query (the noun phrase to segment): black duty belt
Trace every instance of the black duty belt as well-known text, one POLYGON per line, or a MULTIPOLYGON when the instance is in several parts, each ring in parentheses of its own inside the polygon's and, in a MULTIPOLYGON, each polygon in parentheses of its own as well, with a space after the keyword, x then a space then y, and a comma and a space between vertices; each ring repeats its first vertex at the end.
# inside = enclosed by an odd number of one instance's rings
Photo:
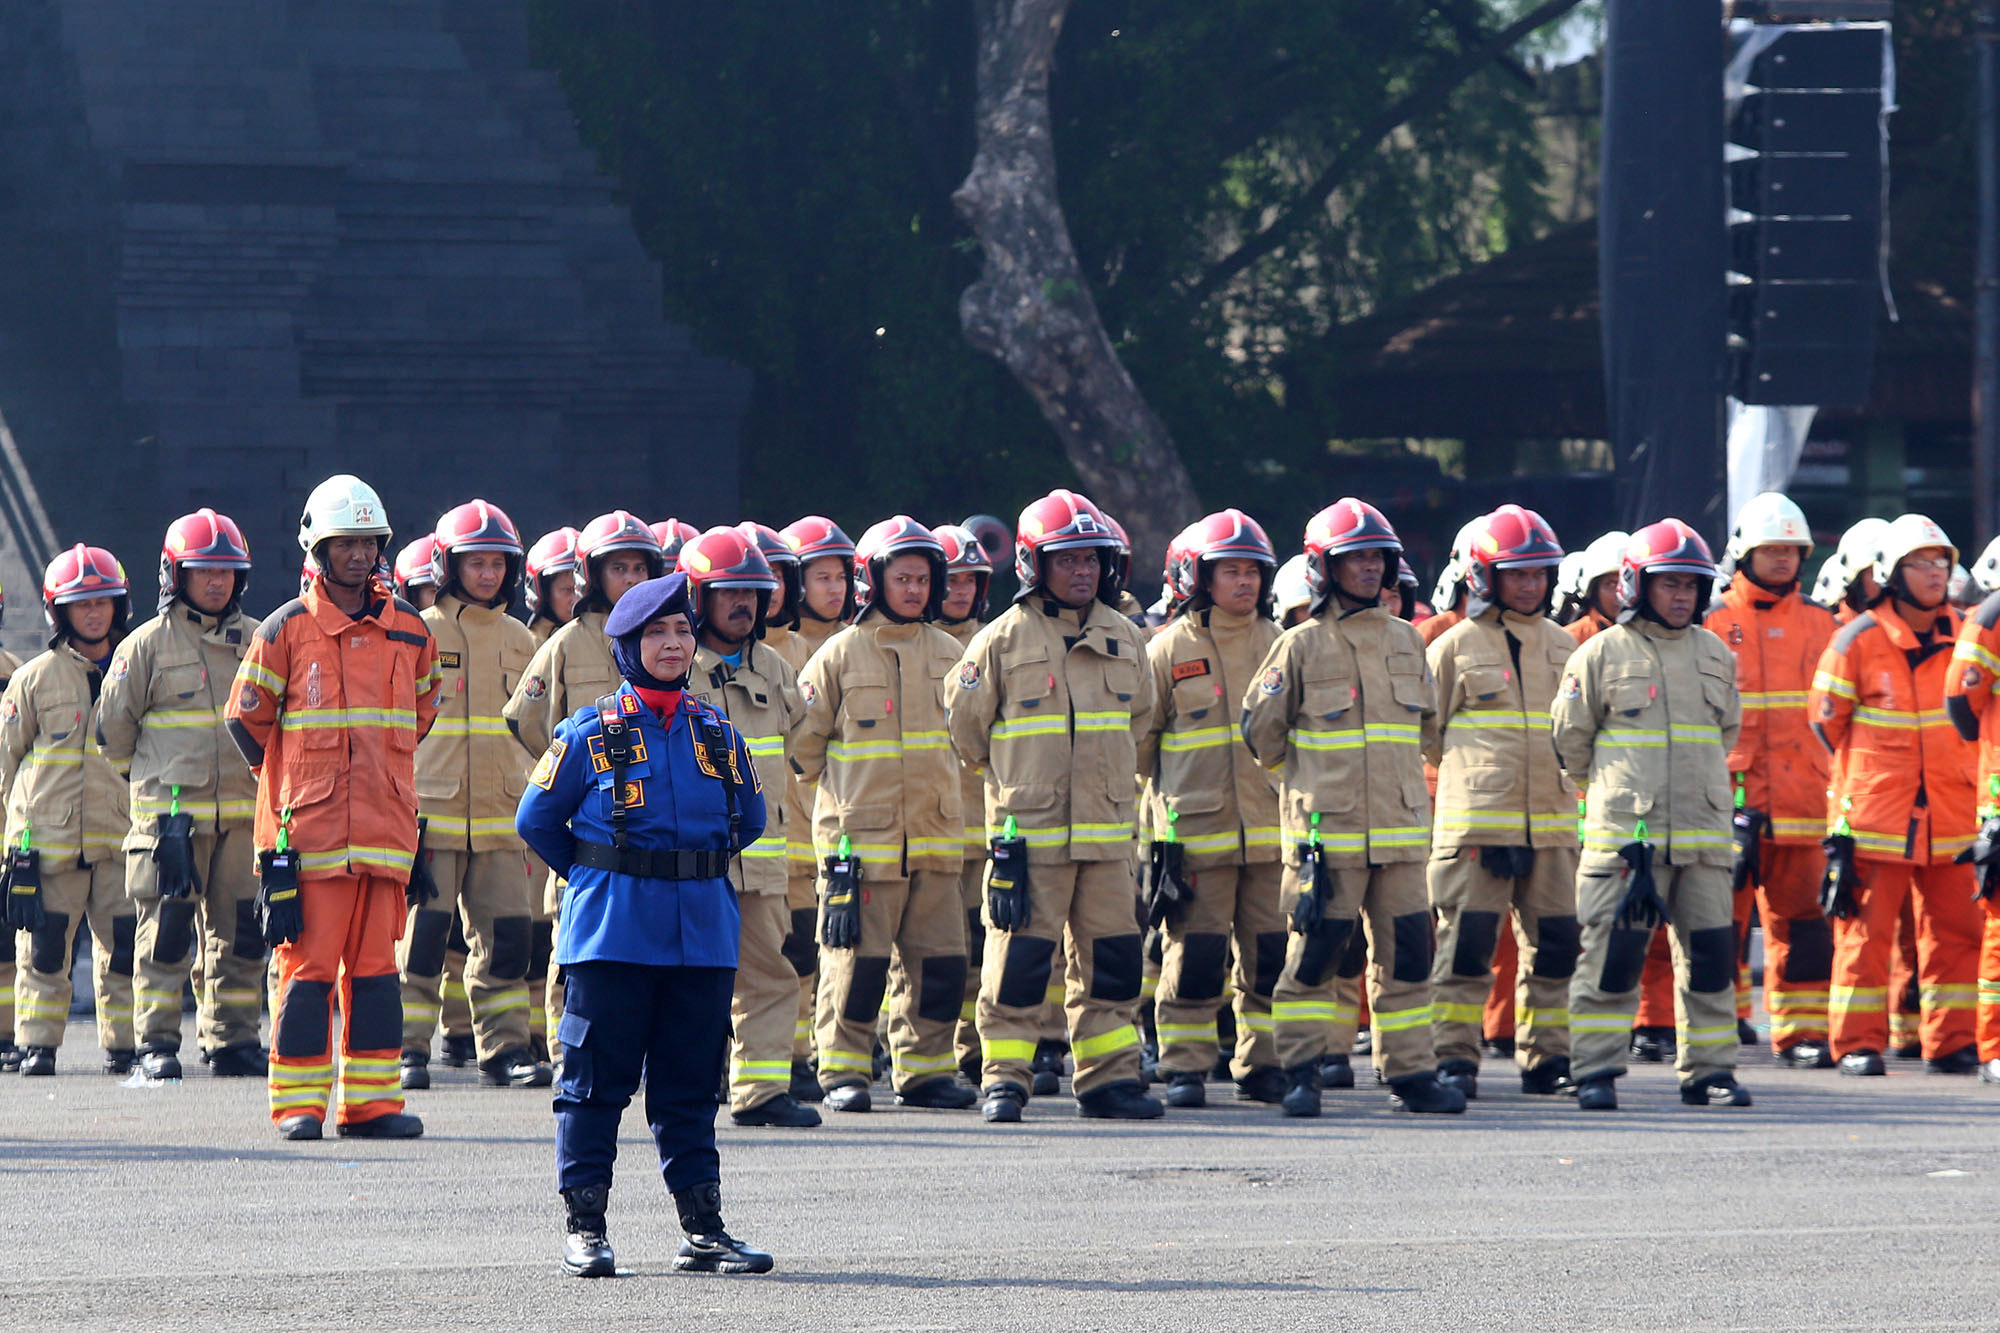
POLYGON ((720 878, 726 874, 730 858, 728 853, 717 850, 646 849, 629 847, 621 849, 607 844, 578 840, 573 861, 576 865, 612 871, 634 877, 668 880, 686 880, 720 878))

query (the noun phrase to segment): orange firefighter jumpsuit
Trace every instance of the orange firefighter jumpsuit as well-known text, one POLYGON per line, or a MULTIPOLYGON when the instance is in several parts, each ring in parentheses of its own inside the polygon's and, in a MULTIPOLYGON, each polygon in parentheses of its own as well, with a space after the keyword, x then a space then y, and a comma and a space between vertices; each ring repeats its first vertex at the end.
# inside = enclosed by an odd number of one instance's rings
MULTIPOLYGON (((1947 709, 1962 736, 1976 723, 1978 758, 1976 789, 1980 819, 2000 813, 2000 707, 1993 706, 1996 683, 2000 683, 2000 592, 1986 598, 1965 621, 1959 633, 1946 686, 1947 709)), ((2000 1058, 2000 904, 1990 899, 1984 902, 1985 919, 1978 967, 1976 1031, 1981 1064, 2000 1058)))
POLYGON ((316 578, 301 597, 282 606, 262 623, 239 670, 226 715, 229 731, 259 779, 254 820, 255 845, 263 851, 277 847, 281 824, 298 855, 304 928, 298 939, 275 949, 279 983, 269 1070, 270 1112, 274 1122, 302 1113, 325 1118, 335 1081, 329 1028, 337 990, 342 1019, 339 1121, 355 1125, 403 1110, 399 1065, 402 1019, 396 948, 406 918, 404 895, 417 847, 414 751, 438 715, 442 679, 432 638, 417 612, 372 580, 364 613, 356 620, 331 602, 316 578))

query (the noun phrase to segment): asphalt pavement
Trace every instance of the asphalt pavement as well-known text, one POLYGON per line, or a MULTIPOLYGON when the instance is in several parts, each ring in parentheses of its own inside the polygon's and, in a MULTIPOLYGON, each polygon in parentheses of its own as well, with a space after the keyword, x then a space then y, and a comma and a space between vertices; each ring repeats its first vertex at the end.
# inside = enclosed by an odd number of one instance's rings
POLYGON ((731 1278, 673 1273, 677 1228, 639 1112, 629 1111, 609 1224, 626 1276, 589 1282, 562 1277, 548 1093, 477 1088, 472 1072, 433 1067, 437 1088, 409 1099, 428 1127, 421 1141, 282 1143, 268 1124, 261 1084, 214 1078, 194 1062, 183 1084, 130 1087, 101 1072, 90 1023, 73 1023, 54 1079, 0 1078, 0 1329, 784 1328, 861 1329, 1891 1329, 2000 1327, 2000 1090, 1898 1061, 1882 1080, 1774 1069, 1763 1051, 1746 1051, 1741 1077, 1757 1097, 1750 1110, 1682 1108, 1669 1068, 1641 1065, 1620 1085, 1624 1109, 1609 1116, 1518 1093, 1510 1064, 1487 1060, 1481 1098, 1463 1118, 1392 1114, 1379 1087, 1328 1094, 1322 1120, 1290 1122, 1211 1083, 1211 1107, 1137 1125, 1078 1120, 1068 1093, 1032 1102, 1023 1126, 984 1126, 975 1113, 902 1110, 878 1087, 876 1110, 805 1131, 736 1128, 719 1114, 725 1215, 733 1233, 776 1254, 773 1275, 731 1278))

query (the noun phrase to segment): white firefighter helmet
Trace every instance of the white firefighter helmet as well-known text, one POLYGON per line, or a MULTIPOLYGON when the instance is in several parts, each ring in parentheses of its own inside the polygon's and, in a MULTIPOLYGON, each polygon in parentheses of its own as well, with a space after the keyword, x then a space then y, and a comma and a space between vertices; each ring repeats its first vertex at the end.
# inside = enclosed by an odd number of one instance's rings
POLYGON ((1995 537, 1985 548, 1970 569, 1970 576, 1982 593, 1988 595, 2000 591, 2000 537, 1995 537))
POLYGON ((1578 572, 1579 596, 1586 599, 1592 585, 1602 576, 1618 574, 1622 567, 1625 550, 1630 541, 1631 534, 1623 531, 1612 531, 1599 536, 1585 548, 1578 572))
POLYGON ((1292 611, 1307 607, 1312 600, 1308 584, 1308 557, 1301 553, 1285 561, 1279 568, 1273 580, 1273 592, 1276 614, 1281 620, 1292 611))
POLYGON ((1874 576, 1878 585, 1887 588, 1899 564, 1917 550, 1932 547, 1942 548, 1951 562, 1957 562, 1958 550, 1940 526, 1926 516, 1919 514, 1905 514, 1885 525, 1873 563, 1874 576))
POLYGON ((1871 569, 1883 538, 1889 527, 1888 521, 1877 517, 1866 517, 1858 521, 1843 533, 1836 548, 1836 557, 1841 563, 1839 595, 1843 597, 1863 572, 1871 569))
POLYGON ((1750 551, 1766 545, 1793 545, 1801 548, 1801 558, 1809 557, 1813 548, 1809 525, 1799 507, 1785 495, 1765 491, 1749 500, 1739 512, 1725 549, 1726 559, 1733 565, 1741 564, 1750 551))
POLYGON ((300 522, 299 541, 302 549, 311 556, 322 542, 337 536, 373 536, 379 538, 384 550, 390 543, 392 533, 383 504, 374 489, 350 474, 338 474, 321 482, 308 496, 300 522))
POLYGON ((1465 523, 1455 535, 1448 559, 1441 569, 1431 599, 1434 611, 1440 614, 1456 608, 1464 599, 1467 570, 1467 553, 1469 545, 1480 529, 1485 515, 1465 523))

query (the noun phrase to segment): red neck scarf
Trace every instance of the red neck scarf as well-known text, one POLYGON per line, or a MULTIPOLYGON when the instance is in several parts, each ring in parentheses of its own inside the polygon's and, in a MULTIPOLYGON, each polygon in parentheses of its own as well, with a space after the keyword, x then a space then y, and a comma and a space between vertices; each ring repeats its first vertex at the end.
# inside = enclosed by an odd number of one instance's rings
POLYGON ((638 695, 656 714, 664 722, 670 721, 673 714, 679 707, 682 699, 682 690, 659 690, 634 684, 632 687, 638 695))

